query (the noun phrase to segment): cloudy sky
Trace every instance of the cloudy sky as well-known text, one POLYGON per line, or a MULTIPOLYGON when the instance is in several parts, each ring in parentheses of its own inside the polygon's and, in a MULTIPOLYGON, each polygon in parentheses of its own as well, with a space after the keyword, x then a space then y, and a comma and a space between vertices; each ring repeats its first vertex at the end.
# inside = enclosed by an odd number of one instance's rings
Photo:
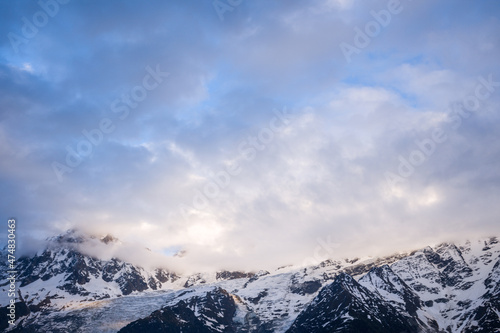
MULTIPOLYGON (((129 244, 141 244, 164 254, 186 249, 185 261, 193 267, 270 267, 328 257, 390 253, 450 239, 500 234, 500 3, 496 0, 474 1, 255 0, 187 1, 66 1, 0 1, 0 210, 2 218, 16 217, 20 251, 34 248, 35 241, 77 227, 99 234, 111 233, 129 244)), ((0 236, 5 244, 7 232, 6 222, 0 236)))

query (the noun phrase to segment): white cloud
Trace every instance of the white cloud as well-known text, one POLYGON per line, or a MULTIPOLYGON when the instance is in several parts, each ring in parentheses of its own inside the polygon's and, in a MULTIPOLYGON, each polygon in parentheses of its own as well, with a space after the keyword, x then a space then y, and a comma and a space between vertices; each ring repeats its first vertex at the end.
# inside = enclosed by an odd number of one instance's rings
MULTIPOLYGON (((458 7, 450 0, 438 3, 404 2, 405 10, 348 64, 339 49, 339 42, 354 40, 354 27, 364 25, 372 10, 385 8, 387 1, 311 1, 271 5, 257 1, 238 8, 223 23, 203 5, 160 3, 128 7, 110 20, 104 7, 93 15, 94 4, 76 4, 65 12, 67 17, 44 30, 43 40, 33 40, 15 67, 6 60, 16 58, 5 41, 1 45, 5 58, 0 59, 0 154, 1 210, 25 223, 19 232, 40 238, 73 226, 86 226, 97 233, 113 233, 125 243, 159 252, 178 247, 187 251, 182 264, 175 260, 170 264, 187 269, 238 267, 246 269, 270 268, 310 257, 322 237, 331 236, 336 256, 359 255, 416 246, 441 238, 497 231, 498 137, 500 94, 494 94, 456 130, 449 130, 449 106, 474 89, 478 76, 491 74, 498 82, 498 20, 493 18, 499 7, 488 1, 458 7), (75 147, 84 137, 81 130, 94 128, 104 116, 112 119, 117 126, 83 162, 59 184, 50 167, 53 161, 65 161, 68 146, 75 147), (446 128, 448 138, 405 182, 388 188, 384 173, 397 171, 400 155, 406 158, 436 127, 446 128), (110 109, 110 103, 142 82, 145 67, 158 65, 172 74, 121 122, 110 109), (238 150, 239 144, 269 125, 274 109, 287 106, 296 118, 249 161, 238 150), (193 206, 193 197, 220 171, 232 164, 239 163, 242 171, 202 209, 190 209, 185 217, 180 212, 181 205, 193 206), (71 34, 57 25, 72 19, 80 23, 71 34), (447 7, 455 19, 447 23, 440 14, 447 7), (79 47, 71 48, 75 35, 79 35, 79 47), (472 5, 480 20, 469 16, 472 5)), ((0 26, 11 29, 12 18, 5 17, 0 26)))

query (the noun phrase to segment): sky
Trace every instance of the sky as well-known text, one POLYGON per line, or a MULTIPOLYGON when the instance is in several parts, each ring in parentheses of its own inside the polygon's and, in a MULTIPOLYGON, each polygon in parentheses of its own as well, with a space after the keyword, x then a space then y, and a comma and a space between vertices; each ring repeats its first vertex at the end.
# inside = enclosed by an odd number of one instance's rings
POLYGON ((500 3, 496 0, 473 1, 349 0, 91 1, 0 1, 0 212, 5 223, 0 232, 0 243, 7 243, 7 220, 15 217, 19 254, 36 250, 45 238, 76 228, 98 235, 113 234, 125 243, 148 248, 167 257, 182 249, 184 265, 194 270, 227 268, 252 270, 290 264, 315 263, 326 258, 388 254, 449 240, 500 235, 500 3))

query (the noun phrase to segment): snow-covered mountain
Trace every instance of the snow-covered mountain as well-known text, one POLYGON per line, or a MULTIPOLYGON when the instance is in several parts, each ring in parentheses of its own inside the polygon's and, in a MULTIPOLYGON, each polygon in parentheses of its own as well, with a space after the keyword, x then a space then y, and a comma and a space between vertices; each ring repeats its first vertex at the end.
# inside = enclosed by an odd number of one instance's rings
MULTIPOLYGON (((328 260, 315 266, 279 268, 273 271, 201 273, 185 276, 163 269, 148 270, 117 259, 104 260, 81 254, 74 245, 89 240, 71 233, 52 239, 49 247, 35 256, 19 260, 19 319, 13 332, 36 331, 67 332, 354 332, 500 332, 500 243, 495 237, 456 244, 446 243, 411 252, 376 259, 328 260)), ((97 238, 101 242, 117 242, 111 237, 97 238)), ((0 283, 0 288, 6 288, 5 280, 0 283)))
MULTIPOLYGON (((155 290, 162 289, 163 284, 171 283, 179 278, 175 274, 160 268, 149 271, 118 259, 102 260, 82 253, 80 248, 97 243, 110 246, 118 240, 109 235, 100 238, 83 234, 75 230, 71 230, 63 234, 49 239, 47 247, 33 256, 20 258, 17 263, 20 297, 28 306, 35 307, 53 303, 67 305, 68 300, 74 300, 80 302, 91 301, 130 294, 136 291, 155 290)), ((6 270, 2 270, 3 274, 2 279, 6 277, 6 270)))
MULTIPOLYGON (((376 292, 371 291, 359 283, 349 275, 345 273, 340 273, 333 282, 322 289, 318 295, 297 318, 287 332, 291 333, 314 332, 400 332, 417 332, 419 326, 415 319, 399 309, 393 304, 376 292)), ((377 275, 378 268, 374 268, 368 275, 377 275)), ((381 287, 387 287, 384 282, 381 287)))

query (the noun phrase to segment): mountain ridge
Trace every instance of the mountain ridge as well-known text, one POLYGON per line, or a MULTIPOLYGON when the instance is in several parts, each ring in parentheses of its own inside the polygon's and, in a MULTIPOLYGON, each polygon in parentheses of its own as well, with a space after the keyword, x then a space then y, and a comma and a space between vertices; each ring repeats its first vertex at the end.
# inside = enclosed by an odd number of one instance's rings
MULTIPOLYGON (((161 318, 160 313, 174 314, 180 313, 195 319, 202 332, 301 332, 305 330, 322 332, 319 327, 329 327, 344 333, 363 326, 369 332, 406 330, 410 332, 490 332, 500 328, 500 245, 496 237, 458 243, 444 243, 406 253, 368 260, 326 260, 316 265, 304 267, 287 267, 269 271, 250 272, 226 271, 180 275, 164 269, 162 276, 114 258, 107 260, 92 258, 76 251, 70 246, 82 241, 77 236, 68 241, 52 243, 53 247, 21 261, 18 289, 20 293, 18 306, 28 308, 16 322, 19 329, 48 330, 61 333, 63 323, 74 332, 96 332, 86 318, 102 318, 106 314, 107 323, 101 322, 100 332, 116 332, 141 320, 142 328, 151 320, 161 318), (219 322, 215 313, 232 313, 232 321, 219 322), (203 317, 202 313, 212 313, 208 322, 203 317), (207 303, 207 297, 224 301, 207 303), (344 304, 337 310, 330 304, 344 304), (383 322, 389 326, 382 326, 376 323, 383 322), (322 319, 321 313, 330 313, 322 319), (328 295, 327 290, 337 291, 328 295), (362 296, 363 302, 355 300, 362 296), (393 322, 386 318, 397 318, 393 322)), ((113 243, 119 241, 109 236, 106 241, 113 243)), ((6 288, 2 280, 0 288, 6 288)))

